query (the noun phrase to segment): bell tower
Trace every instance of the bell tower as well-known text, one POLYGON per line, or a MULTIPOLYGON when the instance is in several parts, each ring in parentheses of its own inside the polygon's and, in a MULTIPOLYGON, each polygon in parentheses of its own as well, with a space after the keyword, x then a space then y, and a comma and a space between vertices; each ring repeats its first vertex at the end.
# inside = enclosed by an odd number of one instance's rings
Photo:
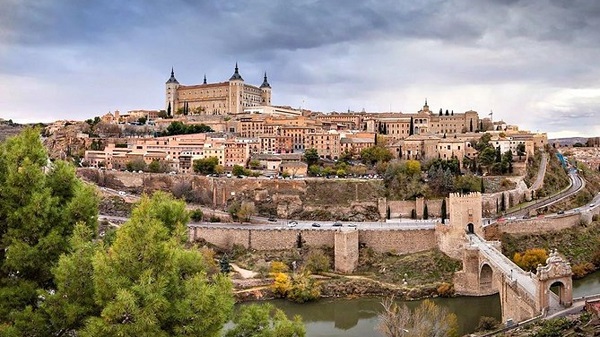
POLYGON ((168 116, 173 116, 175 111, 177 110, 178 99, 177 90, 180 85, 176 79, 174 75, 174 71, 172 67, 170 79, 166 82, 166 95, 165 110, 168 116))

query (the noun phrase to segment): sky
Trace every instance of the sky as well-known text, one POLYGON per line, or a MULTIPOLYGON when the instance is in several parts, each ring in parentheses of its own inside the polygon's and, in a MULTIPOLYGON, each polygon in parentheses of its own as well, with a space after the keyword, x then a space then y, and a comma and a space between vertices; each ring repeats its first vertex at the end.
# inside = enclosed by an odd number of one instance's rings
POLYGON ((237 62, 244 81, 259 86, 266 70, 272 89, 272 104, 320 111, 417 112, 427 100, 431 110, 447 109, 462 112, 473 109, 485 118, 493 110, 493 120, 502 120, 531 131, 548 132, 550 137, 600 136, 600 1, 590 0, 363 0, 359 1, 337 0, 196 0, 114 0, 92 1, 70 0, 0 0, 0 117, 18 122, 49 122, 61 119, 83 120, 115 110, 164 109, 165 85, 173 66, 179 83, 186 85, 200 84, 205 74, 209 83, 228 81, 237 62))

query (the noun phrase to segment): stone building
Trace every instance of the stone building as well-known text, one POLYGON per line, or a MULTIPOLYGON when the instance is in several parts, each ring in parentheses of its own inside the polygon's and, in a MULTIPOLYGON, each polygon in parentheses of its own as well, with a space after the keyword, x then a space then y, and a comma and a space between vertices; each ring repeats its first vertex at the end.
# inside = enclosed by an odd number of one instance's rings
POLYGON ((258 87, 245 83, 239 72, 238 66, 236 62, 234 73, 228 81, 215 83, 207 83, 205 75, 203 84, 193 85, 181 85, 175 77, 173 69, 170 77, 166 83, 166 93, 165 110, 172 116, 186 107, 190 114, 220 115, 231 114, 242 114, 245 108, 260 106, 271 106, 271 87, 267 79, 267 73, 264 74, 263 83, 258 87))

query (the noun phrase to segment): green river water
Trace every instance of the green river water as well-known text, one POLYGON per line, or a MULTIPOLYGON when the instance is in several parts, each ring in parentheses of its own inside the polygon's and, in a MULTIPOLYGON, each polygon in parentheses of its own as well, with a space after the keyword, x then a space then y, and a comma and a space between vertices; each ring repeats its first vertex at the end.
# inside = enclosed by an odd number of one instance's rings
MULTIPOLYGON (((269 301, 285 312, 288 316, 301 315, 305 324, 308 337, 342 337, 382 336, 374 330, 377 323, 377 316, 381 309, 380 298, 359 298, 355 299, 322 299, 316 302, 304 304, 296 304, 283 300, 269 301)), ((481 316, 490 316, 500 320, 501 317, 499 295, 479 297, 439 298, 433 300, 439 305, 447 308, 457 315, 460 335, 471 333, 475 330, 481 316)), ((586 296, 600 293, 600 272, 596 272, 581 280, 574 281, 574 297, 586 296)), ((420 301, 402 302, 412 308, 419 305, 420 301)))

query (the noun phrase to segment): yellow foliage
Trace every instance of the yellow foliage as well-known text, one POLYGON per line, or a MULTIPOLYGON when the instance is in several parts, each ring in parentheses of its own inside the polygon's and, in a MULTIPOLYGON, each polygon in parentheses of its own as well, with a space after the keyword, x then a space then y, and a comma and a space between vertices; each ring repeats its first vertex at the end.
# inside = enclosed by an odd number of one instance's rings
POLYGON ((573 277, 577 279, 581 278, 594 271, 596 269, 595 268, 594 264, 588 262, 586 263, 577 264, 572 267, 573 277))
POLYGON ((284 263, 279 261, 272 261, 271 264, 270 274, 284 273, 288 271, 290 271, 289 270, 288 266, 284 263))
POLYGON ((525 271, 535 271, 539 263, 540 264, 544 265, 548 257, 547 251, 542 248, 533 248, 529 249, 522 253, 515 253, 513 259, 514 262, 525 271))
POLYGON ((412 175, 420 174, 421 172, 421 165, 419 161, 417 160, 407 160, 406 163, 406 170, 407 174, 412 175))
POLYGON ((285 297, 291 289, 292 285, 291 281, 288 275, 284 273, 280 272, 275 274, 274 273, 275 279, 275 280, 272 286, 271 287, 274 293, 282 297, 285 297))
POLYGON ((454 291, 453 287, 451 284, 443 282, 437 289, 438 295, 442 297, 449 297, 453 295, 454 291))

